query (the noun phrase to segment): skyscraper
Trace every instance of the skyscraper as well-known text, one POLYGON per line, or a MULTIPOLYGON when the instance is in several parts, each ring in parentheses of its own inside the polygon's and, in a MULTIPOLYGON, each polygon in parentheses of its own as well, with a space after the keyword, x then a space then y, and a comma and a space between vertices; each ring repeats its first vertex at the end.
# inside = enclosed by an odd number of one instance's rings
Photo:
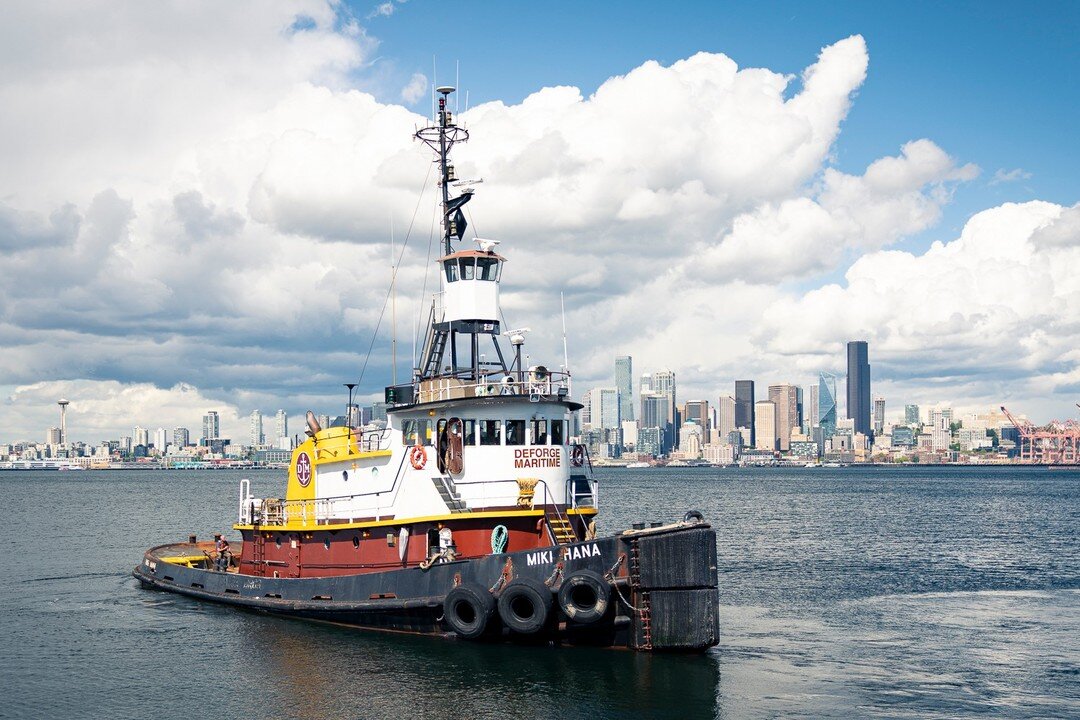
POLYGON ((818 424, 822 429, 824 438, 831 437, 836 434, 837 420, 837 403, 836 376, 830 373, 821 372, 819 376, 818 391, 818 424))
MULTIPOLYGON (((217 411, 209 411, 203 418, 203 425, 202 438, 208 441, 220 438, 220 426, 219 415, 217 411)), ((210 444, 207 442, 206 445, 210 444)))
POLYGON ((754 381, 750 380, 735 381, 735 421, 736 427, 744 427, 750 429, 751 445, 756 446, 755 421, 755 398, 754 381))
POLYGON ((719 398, 718 407, 718 434, 721 440, 726 442, 727 435, 737 427, 735 419, 736 407, 736 403, 734 398, 730 396, 723 396, 719 398))
POLYGON ((265 436, 263 428, 263 418, 260 410, 255 410, 251 413, 250 420, 250 428, 249 445, 253 447, 261 445, 265 443, 265 436))
POLYGON ((806 388, 807 400, 804 406, 804 424, 806 425, 808 433, 815 427, 820 425, 819 416, 819 389, 818 385, 811 385, 806 388))
POLYGON ((660 370, 652 375, 653 393, 666 396, 668 407, 668 424, 665 428, 665 434, 672 447, 678 443, 678 427, 679 421, 676 402, 676 389, 675 372, 668 370, 660 370))
POLYGON ((681 419, 682 423, 693 421, 700 427, 702 438, 707 438, 707 434, 710 427, 710 417, 709 404, 707 400, 687 401, 683 406, 681 419))
POLYGON ((866 341, 852 341, 847 344, 847 417, 854 420, 854 428, 856 433, 862 433, 867 436, 871 436, 871 389, 870 366, 868 360, 868 346, 866 341))
POLYGON ((917 425, 920 421, 920 409, 918 405, 914 404, 909 404, 905 406, 905 423, 909 425, 917 425))
POLYGON ((165 453, 167 446, 167 431, 163 428, 159 427, 154 434, 154 448, 160 453, 165 453))
POLYGON ((873 403, 873 418, 874 432, 876 436, 881 436, 884 432, 885 400, 883 397, 875 397, 873 403))
POLYGON ((790 437, 793 429, 801 429, 801 422, 799 396, 799 388, 791 384, 769 385, 768 392, 768 398, 775 406, 775 420, 779 449, 786 452, 790 449, 790 437))
POLYGON ((590 397, 591 409, 590 416, 593 429, 619 430, 621 427, 619 394, 617 388, 595 388, 590 391, 590 397))
POLYGON ((188 429, 183 427, 176 427, 173 431, 173 444, 180 448, 182 448, 190 444, 190 433, 188 429))
POLYGON ((283 409, 279 409, 275 416, 275 434, 277 443, 279 447, 282 440, 289 438, 288 421, 288 417, 286 411, 283 409))
POLYGON ((633 387, 632 358, 628 356, 618 356, 615 360, 615 385, 620 395, 620 413, 623 421, 635 420, 633 397, 633 387))
POLYGON ((145 449, 149 444, 149 431, 141 426, 136 426, 133 430, 133 443, 137 446, 142 445, 145 449))
POLYGON ((754 432, 756 449, 772 451, 777 450, 777 435, 776 406, 772 401, 764 400, 755 403, 755 425, 754 432))

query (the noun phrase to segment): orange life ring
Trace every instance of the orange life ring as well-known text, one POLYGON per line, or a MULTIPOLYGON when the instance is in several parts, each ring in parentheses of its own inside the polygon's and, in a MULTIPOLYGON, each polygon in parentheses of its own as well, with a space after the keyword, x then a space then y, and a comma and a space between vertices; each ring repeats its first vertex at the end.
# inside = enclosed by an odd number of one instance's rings
POLYGON ((425 467, 427 460, 427 456, 425 448, 420 445, 414 445, 409 452, 410 465, 416 470, 420 470, 425 467))
POLYGON ((573 446, 571 457, 571 462, 574 467, 582 467, 584 464, 585 454, 585 450, 584 446, 580 444, 577 444, 573 446))

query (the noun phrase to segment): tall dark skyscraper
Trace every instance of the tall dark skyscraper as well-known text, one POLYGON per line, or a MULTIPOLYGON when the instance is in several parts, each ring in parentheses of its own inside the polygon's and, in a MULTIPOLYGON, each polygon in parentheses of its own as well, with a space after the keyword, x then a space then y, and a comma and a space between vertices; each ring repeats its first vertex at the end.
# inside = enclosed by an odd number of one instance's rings
POLYGON ((854 431, 871 436, 871 391, 870 368, 868 360, 868 346, 866 341, 852 341, 847 344, 847 417, 854 420, 854 431))
POLYGON ((754 382, 750 380, 735 381, 735 426, 750 428, 750 445, 754 447, 756 439, 754 431, 755 419, 755 412, 754 407, 755 401, 754 382))

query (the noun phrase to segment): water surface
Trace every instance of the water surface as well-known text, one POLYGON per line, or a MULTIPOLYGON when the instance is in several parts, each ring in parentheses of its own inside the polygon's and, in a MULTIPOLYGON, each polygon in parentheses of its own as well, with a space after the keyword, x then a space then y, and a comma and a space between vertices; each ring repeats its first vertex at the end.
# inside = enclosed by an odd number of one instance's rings
POLYGON ((601 473, 602 532, 618 530, 637 520, 672 520, 690 508, 700 509, 718 530, 722 645, 702 656, 650 656, 618 651, 497 646, 360 631, 252 614, 141 588, 129 575, 146 546, 227 529, 235 519, 239 479, 250 475, 258 495, 281 495, 281 472, 1 472, 0 483, 15 522, 0 554, 0 603, 5 692, 0 717, 252 717, 463 718, 1080 717, 1080 473, 1010 468, 608 470, 601 473))

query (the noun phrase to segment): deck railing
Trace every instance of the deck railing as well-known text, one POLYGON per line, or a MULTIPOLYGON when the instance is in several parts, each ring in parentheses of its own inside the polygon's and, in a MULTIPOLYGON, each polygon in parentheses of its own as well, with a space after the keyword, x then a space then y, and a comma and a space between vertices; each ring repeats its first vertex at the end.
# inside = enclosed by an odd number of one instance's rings
MULTIPOLYGON (((250 481, 244 478, 240 485, 239 524, 266 526, 299 525, 304 528, 324 525, 332 521, 381 520, 383 514, 395 507, 405 477, 404 454, 392 485, 386 489, 342 496, 301 500, 285 500, 273 498, 256 498, 251 495, 250 481)), ((515 507, 521 495, 521 489, 516 478, 495 480, 454 483, 466 510, 479 510, 492 507, 515 507)), ((595 507, 598 486, 595 480, 589 480, 589 493, 575 493, 570 480, 567 485, 563 503, 569 507, 595 507)), ((544 480, 539 480, 530 507, 555 507, 558 501, 544 480)))

